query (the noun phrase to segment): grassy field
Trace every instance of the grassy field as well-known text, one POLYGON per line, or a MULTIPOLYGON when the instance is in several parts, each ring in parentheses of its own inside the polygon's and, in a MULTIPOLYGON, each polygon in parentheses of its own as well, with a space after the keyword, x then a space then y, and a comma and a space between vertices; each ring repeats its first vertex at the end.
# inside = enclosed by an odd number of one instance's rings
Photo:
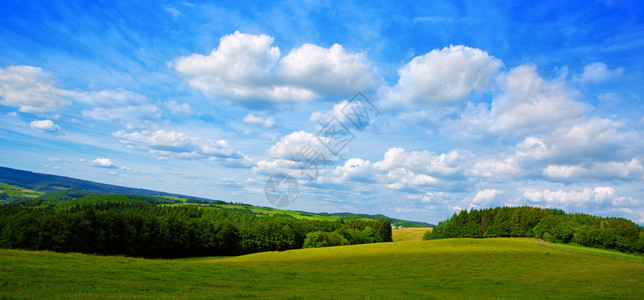
POLYGON ((541 241, 542 244, 578 252, 590 254, 597 255, 619 259, 624 259, 641 261, 644 260, 644 256, 640 255, 633 254, 629 254, 613 250, 600 249, 581 246, 577 245, 567 244, 553 243, 545 242, 541 241))
POLYGON ((537 244, 533 239, 450 239, 429 241, 413 241, 259 253, 239 257, 160 260, 9 250, 0 250, 0 298, 103 298, 118 299, 141 298, 218 298, 241 297, 300 298, 482 298, 520 298, 639 299, 644 293, 644 263, 616 259, 550 248, 537 244))
POLYGON ((44 194, 43 192, 34 191, 34 190, 25 189, 7 184, 0 182, 0 194, 5 194, 9 197, 20 198, 36 198, 44 194))
POLYGON ((392 238, 394 242, 407 241, 421 241, 424 234, 428 231, 432 230, 432 228, 417 227, 415 228, 400 228, 392 229, 392 238))

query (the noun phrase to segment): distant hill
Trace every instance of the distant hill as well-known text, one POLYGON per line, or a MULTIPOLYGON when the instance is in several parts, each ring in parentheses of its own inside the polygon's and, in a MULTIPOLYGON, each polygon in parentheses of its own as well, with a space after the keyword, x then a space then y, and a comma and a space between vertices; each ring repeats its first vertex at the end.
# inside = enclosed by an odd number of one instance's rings
POLYGON ((78 190, 82 190, 90 192, 94 194, 115 194, 152 196, 153 195, 176 196, 188 198, 194 198, 208 200, 209 199, 162 192, 144 189, 132 188, 100 183, 61 176, 31 172, 4 167, 0 167, 0 181, 12 185, 46 193, 69 189, 78 190))
POLYGON ((378 214, 374 215, 366 214, 358 214, 346 212, 342 212, 340 213, 318 213, 318 215, 325 215, 337 217, 347 220, 364 218, 367 219, 374 219, 376 220, 382 218, 389 218, 392 224, 401 226, 406 227, 432 227, 435 225, 425 222, 411 221, 393 218, 388 217, 384 215, 378 214))
MULTIPOLYGON (((68 177, 0 167, 0 182, 19 187, 45 193, 40 199, 49 200, 70 200, 93 194, 103 195, 108 194, 133 195, 146 196, 161 199, 195 203, 223 204, 228 202, 178 194, 174 194, 144 189, 126 187, 100 183, 68 177)), ((310 218, 325 220, 334 220, 340 218, 347 220, 358 219, 372 219, 389 218, 393 225, 405 227, 431 227, 435 226, 429 223, 396 219, 379 214, 373 215, 344 212, 338 213, 316 213, 282 210, 266 207, 260 207, 239 203, 235 205, 228 203, 232 206, 246 206, 244 207, 232 207, 239 209, 249 209, 255 213, 263 213, 271 215, 277 213, 293 216, 297 218, 310 218)))

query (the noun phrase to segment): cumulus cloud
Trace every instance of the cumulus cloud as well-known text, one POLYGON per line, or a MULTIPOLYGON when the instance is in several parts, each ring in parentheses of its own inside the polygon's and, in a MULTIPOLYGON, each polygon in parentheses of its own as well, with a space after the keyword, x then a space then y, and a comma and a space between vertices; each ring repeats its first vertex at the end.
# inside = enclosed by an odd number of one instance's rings
POLYGON ((567 88, 563 82, 545 80, 537 74, 536 65, 522 65, 511 70, 505 77, 501 84, 502 93, 493 99, 489 116, 490 120, 490 130, 499 132, 518 131, 525 129, 551 128, 563 121, 574 119, 590 109, 588 105, 575 101, 576 92, 567 88))
POLYGON ((250 113, 243 120, 244 122, 252 124, 256 124, 269 128, 274 126, 275 122, 273 117, 265 118, 260 117, 250 113))
POLYGON ((365 89, 374 83, 374 77, 375 70, 364 54, 347 52, 340 44, 334 44, 329 49, 312 44, 305 44, 298 48, 294 49, 280 61, 278 73, 287 82, 322 94, 343 95, 354 93, 365 89))
POLYGON ((615 70, 609 70, 605 63, 599 62, 595 62, 589 64, 585 66, 582 74, 574 77, 572 80, 582 82, 601 82, 609 79, 615 77, 620 77, 624 69, 620 68, 615 70))
POLYGON ((403 168, 417 172, 425 173, 434 175, 447 176, 453 175, 461 170, 459 164, 468 155, 463 152, 457 151, 452 151, 446 154, 435 155, 428 151, 406 151, 402 148, 390 148, 384 155, 383 160, 374 163, 374 168, 380 170, 391 170, 403 168))
POLYGON ((452 46, 434 50, 422 56, 416 57, 398 71, 399 79, 397 85, 393 87, 388 96, 391 102, 403 102, 410 99, 417 100, 427 103, 448 103, 464 99, 473 92, 481 93, 488 90, 498 71, 502 66, 502 62, 482 50, 463 46, 452 46))
POLYGON ((229 164, 249 165, 252 161, 246 156, 235 150, 224 140, 212 140, 189 136, 181 132, 161 130, 151 131, 126 132, 121 130, 112 135, 119 139, 121 143, 129 147, 147 151, 163 159, 171 158, 186 159, 199 159, 206 158, 210 160, 222 162, 229 164))
POLYGON ((352 158, 346 161, 344 165, 338 166, 326 175, 318 178, 317 183, 322 183, 320 184, 329 183, 341 184, 349 181, 370 183, 376 181, 373 170, 372 170, 370 161, 357 158, 352 158))
POLYGON ((48 120, 39 120, 33 121, 30 123, 30 127, 41 132, 43 132, 53 134, 61 134, 62 132, 61 128, 51 120, 46 119, 48 120))
POLYGON ((221 97, 231 100, 271 103, 298 102, 311 100, 322 94, 332 93, 334 94, 352 92, 367 88, 375 71, 363 54, 348 53, 341 45, 333 45, 329 50, 309 43, 293 50, 280 60, 281 52, 279 48, 272 46, 274 38, 264 34, 255 35, 236 32, 221 38, 219 46, 208 55, 195 54, 177 59, 174 64, 176 70, 187 78, 189 85, 211 97, 221 97))
POLYGON ((90 164, 92 166, 103 168, 108 168, 113 169, 118 167, 108 158, 97 158, 88 164, 90 164))
POLYGON ((54 81, 51 75, 47 72, 38 67, 26 66, 22 65, 20 66, 9 66, 4 69, 0 68, 0 104, 7 106, 19 108, 19 111, 31 113, 42 113, 53 112, 70 103, 67 99, 71 92, 54 87, 54 81))
MULTIPOLYGON (((267 152, 271 157, 276 158, 300 160, 309 156, 308 154, 316 153, 315 157, 319 157, 320 159, 328 162, 333 161, 337 161, 339 157, 332 154, 325 148, 318 137, 310 133, 303 131, 297 131, 282 137, 279 142, 269 148, 267 152)), ((322 142, 327 140, 322 138, 322 142)))
POLYGON ((472 199, 470 204, 470 208, 482 207, 488 204, 494 200, 496 196, 504 192, 500 191, 502 190, 492 189, 486 189, 478 192, 477 193, 472 199))

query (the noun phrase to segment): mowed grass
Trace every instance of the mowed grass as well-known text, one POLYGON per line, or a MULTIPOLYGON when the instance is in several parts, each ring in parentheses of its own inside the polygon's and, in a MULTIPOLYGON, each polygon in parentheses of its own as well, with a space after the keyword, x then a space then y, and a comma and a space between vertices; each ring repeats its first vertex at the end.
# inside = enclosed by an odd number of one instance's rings
POLYGON ((392 238, 394 242, 409 241, 421 241, 425 233, 432 230, 432 228, 421 227, 423 228, 398 228, 392 229, 392 238))
POLYGON ((550 248, 537 244, 531 239, 450 239, 429 241, 413 241, 259 253, 238 257, 159 260, 11 250, 0 250, 0 298, 98 298, 102 299, 161 298, 175 299, 249 297, 274 298, 409 298, 437 299, 452 298, 517 298, 640 299, 644 293, 644 263, 616 259, 550 248))

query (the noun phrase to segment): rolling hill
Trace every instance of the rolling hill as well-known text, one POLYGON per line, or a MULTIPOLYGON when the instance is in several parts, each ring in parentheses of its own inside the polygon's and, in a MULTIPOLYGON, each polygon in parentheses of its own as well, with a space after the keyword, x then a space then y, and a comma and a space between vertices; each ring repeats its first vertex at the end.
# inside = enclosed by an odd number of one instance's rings
POLYGON ((637 261, 617 259, 545 247, 528 238, 495 238, 491 239, 455 239, 428 241, 412 241, 258 253, 235 257, 211 257, 169 260, 159 260, 15 250, 0 250, 0 296, 11 298, 94 298, 107 299, 246 298, 424 298, 507 298, 640 299, 644 291, 644 263, 637 261))
POLYGON ((241 210, 247 210, 252 213, 270 215, 279 214, 288 215, 298 219, 324 220, 331 221, 342 218, 346 220, 357 219, 367 219, 376 220, 380 218, 389 218, 393 224, 409 227, 433 227, 433 225, 425 222, 412 221, 392 218, 382 215, 359 214, 347 212, 335 213, 293 211, 260 206, 256 206, 240 203, 229 203, 224 201, 151 190, 119 186, 100 183, 68 177, 31 172, 4 167, 0 167, 0 183, 4 183, 13 190, 28 189, 37 196, 28 198, 35 198, 39 196, 43 199, 52 200, 69 200, 93 194, 107 194, 136 195, 176 201, 178 203, 197 205, 209 205, 217 208, 241 210), (71 196, 61 191, 73 191, 71 196))

